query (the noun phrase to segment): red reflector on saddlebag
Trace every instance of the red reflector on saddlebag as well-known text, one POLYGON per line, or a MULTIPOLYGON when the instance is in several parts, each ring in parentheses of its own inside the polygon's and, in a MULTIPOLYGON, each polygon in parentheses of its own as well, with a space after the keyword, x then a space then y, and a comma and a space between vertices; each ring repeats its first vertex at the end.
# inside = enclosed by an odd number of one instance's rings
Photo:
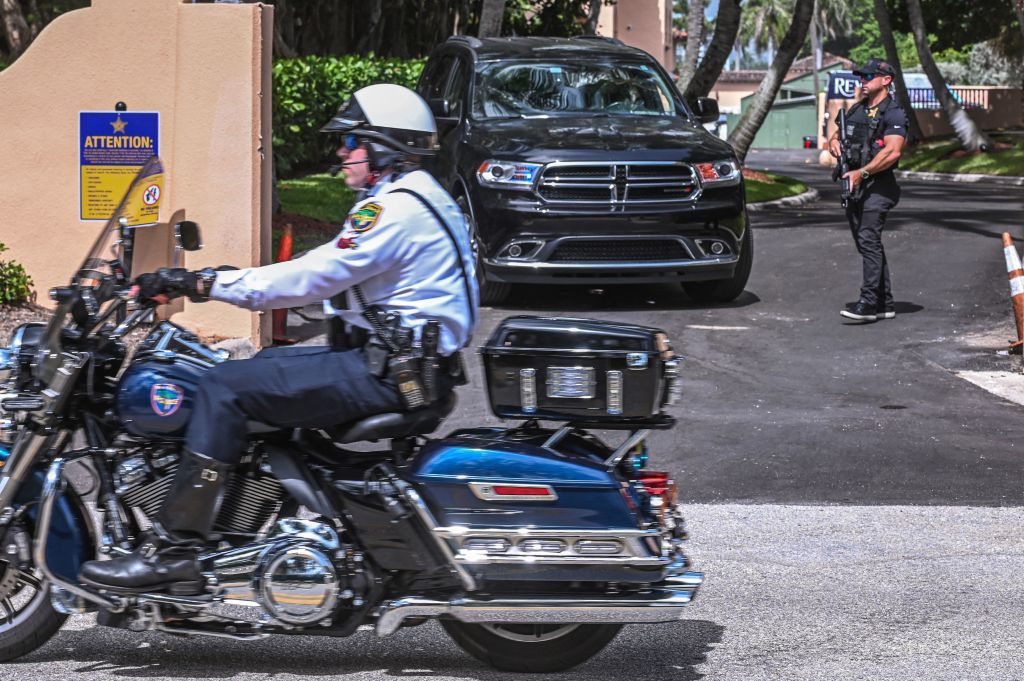
POLYGON ((555 501, 558 497, 551 485, 529 485, 501 483, 470 482, 469 486, 474 495, 480 499, 490 501, 555 501))

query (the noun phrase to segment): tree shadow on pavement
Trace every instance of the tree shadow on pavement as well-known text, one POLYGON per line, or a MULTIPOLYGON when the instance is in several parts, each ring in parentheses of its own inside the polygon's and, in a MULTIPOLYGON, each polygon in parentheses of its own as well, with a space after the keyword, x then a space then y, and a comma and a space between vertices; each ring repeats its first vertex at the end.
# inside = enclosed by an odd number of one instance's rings
POLYGON ((515 285, 507 301, 493 308, 505 311, 569 312, 596 313, 608 311, 634 311, 687 310, 740 308, 759 303, 761 299, 751 291, 745 291, 735 300, 729 303, 713 304, 695 302, 685 295, 678 284, 620 284, 595 286, 569 285, 550 286, 532 285, 515 285))
MULTIPOLYGON (((12 671, 20 666, 33 666, 33 675, 45 679, 72 673, 120 678, 234 679, 274 677, 279 674, 307 678, 382 677, 471 679, 481 681, 534 678, 527 675, 495 671, 458 649, 433 623, 401 631, 385 640, 363 632, 347 640, 326 637, 276 636, 256 642, 240 642, 203 637, 187 638, 157 633, 136 633, 99 627, 62 632, 38 651, 6 666, 12 671)), ((581 666, 559 674, 560 678, 585 680, 597 676, 657 681, 695 681, 704 677, 695 667, 707 662, 708 655, 723 638, 725 627, 706 620, 685 620, 670 624, 626 627, 602 653, 581 666)))

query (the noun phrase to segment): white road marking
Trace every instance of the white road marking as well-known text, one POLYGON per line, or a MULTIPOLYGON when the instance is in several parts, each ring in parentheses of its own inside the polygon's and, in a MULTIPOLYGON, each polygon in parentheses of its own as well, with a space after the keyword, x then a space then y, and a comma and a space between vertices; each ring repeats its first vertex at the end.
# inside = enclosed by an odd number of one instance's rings
POLYGON ((1020 405, 1024 405, 1024 374, 1008 371, 961 371, 954 374, 972 383, 997 396, 1020 405))
POLYGON ((731 326, 709 325, 704 325, 692 324, 686 326, 686 328, 698 330, 727 331, 736 331, 749 330, 749 327, 745 326, 731 326))

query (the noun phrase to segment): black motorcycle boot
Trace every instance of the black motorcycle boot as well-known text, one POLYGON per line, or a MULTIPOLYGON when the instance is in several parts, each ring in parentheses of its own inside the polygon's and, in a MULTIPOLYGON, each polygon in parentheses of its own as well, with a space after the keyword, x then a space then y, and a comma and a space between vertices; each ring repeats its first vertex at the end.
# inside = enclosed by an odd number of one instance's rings
POLYGON ((104 561, 96 560, 85 563, 80 572, 80 581, 91 586, 122 593, 167 592, 176 595, 192 595, 204 593, 205 580, 201 573, 198 556, 210 535, 217 515, 225 486, 233 466, 186 450, 151 531, 132 553, 104 561))

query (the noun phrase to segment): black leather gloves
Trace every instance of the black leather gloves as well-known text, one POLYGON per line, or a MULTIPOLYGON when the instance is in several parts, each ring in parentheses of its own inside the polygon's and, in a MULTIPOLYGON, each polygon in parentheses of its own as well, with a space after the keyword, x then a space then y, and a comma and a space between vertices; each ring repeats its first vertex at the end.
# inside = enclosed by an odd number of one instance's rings
POLYGON ((169 300, 186 295, 192 302, 201 302, 208 299, 210 291, 216 278, 216 270, 211 268, 195 271, 189 271, 182 268, 161 268, 155 272, 141 275, 136 279, 135 284, 139 287, 138 298, 143 301, 150 301, 158 303, 166 302, 157 298, 161 296, 169 300))

